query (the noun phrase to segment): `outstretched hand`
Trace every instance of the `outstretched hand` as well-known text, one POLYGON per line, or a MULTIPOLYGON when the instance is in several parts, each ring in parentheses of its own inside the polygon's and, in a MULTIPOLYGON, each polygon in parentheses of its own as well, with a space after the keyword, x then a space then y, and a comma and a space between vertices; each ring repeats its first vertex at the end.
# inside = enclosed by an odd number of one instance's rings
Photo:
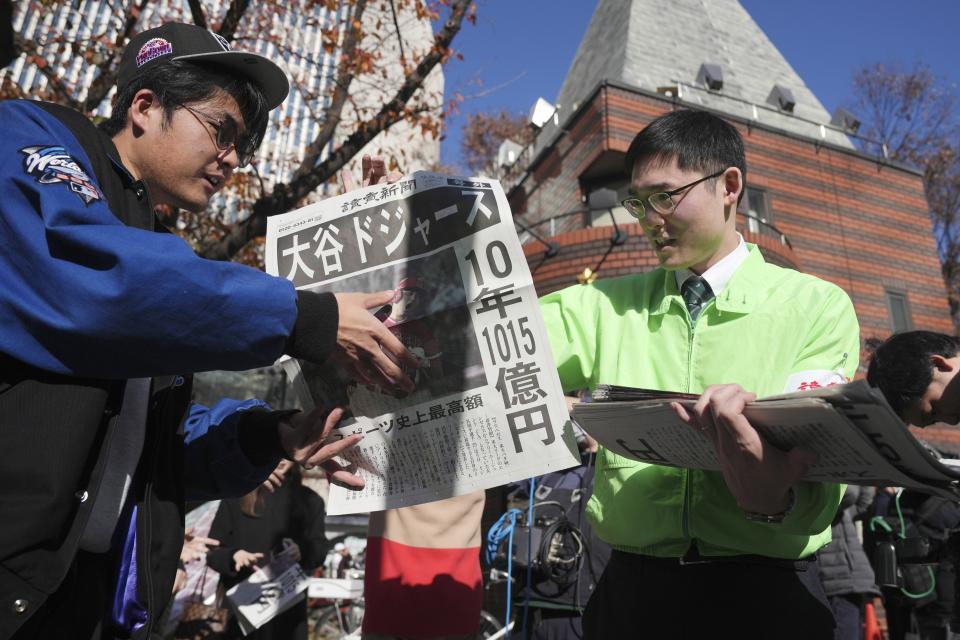
POLYGON ((281 421, 279 426, 281 443, 288 458, 308 469, 318 466, 324 468, 331 481, 349 488, 363 488, 364 480, 345 467, 339 464, 334 458, 342 454, 355 445, 364 437, 360 434, 354 434, 335 441, 328 441, 331 432, 343 415, 343 410, 337 407, 328 413, 321 407, 307 413, 295 414, 281 421))
POLYGON ((408 392, 414 391, 414 382, 403 372, 403 367, 413 371, 420 366, 416 358, 386 326, 371 313, 371 309, 377 309, 391 301, 394 295, 392 291, 366 294, 356 293, 335 293, 339 308, 339 321, 334 358, 350 375, 362 383, 379 385, 386 388, 399 387, 408 392))
POLYGON ((261 488, 274 494, 283 483, 287 474, 294 464, 291 460, 285 459, 281 460, 265 481, 261 484, 261 488))
MULTIPOLYGON (((420 367, 418 361, 406 348, 371 312, 392 301, 395 292, 386 291, 369 294, 353 293, 336 293, 340 314, 335 359, 355 379, 362 383, 389 388, 399 387, 409 393, 415 389, 413 381, 403 373, 401 366, 411 371, 420 367)), ((384 158, 364 155, 361 161, 362 173, 359 186, 350 171, 344 169, 339 173, 344 193, 372 185, 398 181, 403 175, 397 171, 388 172, 384 158)))
POLYGON ((245 568, 253 568, 263 559, 264 553, 252 553, 246 550, 240 549, 234 553, 233 557, 234 565, 234 571, 238 572, 245 568))
POLYGON ((728 488, 740 507, 746 511, 768 514, 782 513, 787 507, 789 502, 789 491, 803 476, 808 466, 817 460, 816 454, 805 447, 797 447, 787 452, 775 448, 756 431, 743 414, 745 406, 756 399, 756 395, 746 391, 736 384, 708 386, 690 412, 681 403, 670 403, 673 409, 681 419, 704 434, 714 446, 723 476, 728 488))
POLYGON ((385 160, 381 157, 373 157, 365 154, 361 160, 361 180, 359 186, 352 174, 346 169, 341 170, 340 176, 343 194, 361 188, 377 184, 397 182, 403 175, 398 171, 387 172, 385 160))
POLYGON ((180 555, 180 560, 185 564, 189 563, 196 559, 201 557, 206 554, 210 547, 215 547, 220 545, 219 541, 215 539, 207 537, 193 535, 193 530, 192 528, 185 533, 183 546, 180 555))

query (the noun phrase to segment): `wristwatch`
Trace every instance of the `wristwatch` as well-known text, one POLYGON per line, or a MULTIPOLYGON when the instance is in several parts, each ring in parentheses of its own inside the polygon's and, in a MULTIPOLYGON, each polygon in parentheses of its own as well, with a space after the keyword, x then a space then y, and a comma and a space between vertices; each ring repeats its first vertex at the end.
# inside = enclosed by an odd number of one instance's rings
POLYGON ((784 510, 778 513, 770 514, 748 511, 744 511, 744 515, 746 519, 752 522, 758 522, 768 524, 781 524, 785 518, 792 513, 796 503, 796 493, 791 486, 788 491, 788 502, 784 510))

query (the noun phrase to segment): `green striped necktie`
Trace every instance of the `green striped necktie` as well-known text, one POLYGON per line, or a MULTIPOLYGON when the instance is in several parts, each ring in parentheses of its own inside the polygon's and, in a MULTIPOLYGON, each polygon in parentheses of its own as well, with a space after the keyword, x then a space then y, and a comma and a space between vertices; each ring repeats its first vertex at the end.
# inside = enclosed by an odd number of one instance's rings
POLYGON ((703 309, 706 305, 714 296, 709 284, 705 279, 699 276, 691 276, 681 285, 681 294, 685 302, 692 321, 696 322, 703 309))

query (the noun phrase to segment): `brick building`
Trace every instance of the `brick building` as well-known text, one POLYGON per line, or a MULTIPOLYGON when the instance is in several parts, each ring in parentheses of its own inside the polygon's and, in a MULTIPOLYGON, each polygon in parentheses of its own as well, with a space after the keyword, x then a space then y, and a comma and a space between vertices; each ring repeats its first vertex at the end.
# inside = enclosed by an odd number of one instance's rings
MULTIPOLYGON (((758 244, 768 261, 820 276, 841 286, 852 298, 861 324, 862 339, 882 338, 894 331, 916 328, 953 332, 920 171, 889 162, 883 155, 860 152, 851 141, 854 131, 847 114, 830 115, 736 0, 601 0, 560 91, 556 113, 522 157, 528 170, 507 188, 515 216, 535 233, 524 235, 526 255, 540 294, 577 283, 588 268, 600 279, 654 268, 658 261, 638 225, 618 204, 629 184, 622 160, 634 135, 654 118, 676 108, 710 109, 736 126, 745 140, 748 165, 747 190, 738 213, 738 226, 747 241, 758 244)), ((928 432, 924 436, 960 453, 960 431, 928 432)))

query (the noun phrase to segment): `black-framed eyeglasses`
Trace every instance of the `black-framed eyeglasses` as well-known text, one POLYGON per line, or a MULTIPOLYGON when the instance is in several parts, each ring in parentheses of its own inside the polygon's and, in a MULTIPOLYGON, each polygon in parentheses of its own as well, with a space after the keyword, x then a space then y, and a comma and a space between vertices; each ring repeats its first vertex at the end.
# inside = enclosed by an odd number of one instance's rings
POLYGON ((677 195, 703 182, 717 177, 723 174, 727 169, 725 168, 710 175, 701 178, 690 183, 668 191, 653 193, 645 198, 634 196, 627 197, 621 201, 621 205, 632 215, 642 221, 645 216, 644 199, 653 210, 662 215, 668 215, 673 213, 679 203, 672 198, 677 195))
POLYGON ((249 137, 240 137, 237 124, 232 118, 216 118, 210 115, 183 104, 178 105, 190 112, 202 125, 204 121, 214 127, 215 135, 211 137, 216 147, 222 151, 227 151, 232 147, 236 150, 238 158, 238 166, 243 167, 249 164, 256 150, 256 141, 249 137))

